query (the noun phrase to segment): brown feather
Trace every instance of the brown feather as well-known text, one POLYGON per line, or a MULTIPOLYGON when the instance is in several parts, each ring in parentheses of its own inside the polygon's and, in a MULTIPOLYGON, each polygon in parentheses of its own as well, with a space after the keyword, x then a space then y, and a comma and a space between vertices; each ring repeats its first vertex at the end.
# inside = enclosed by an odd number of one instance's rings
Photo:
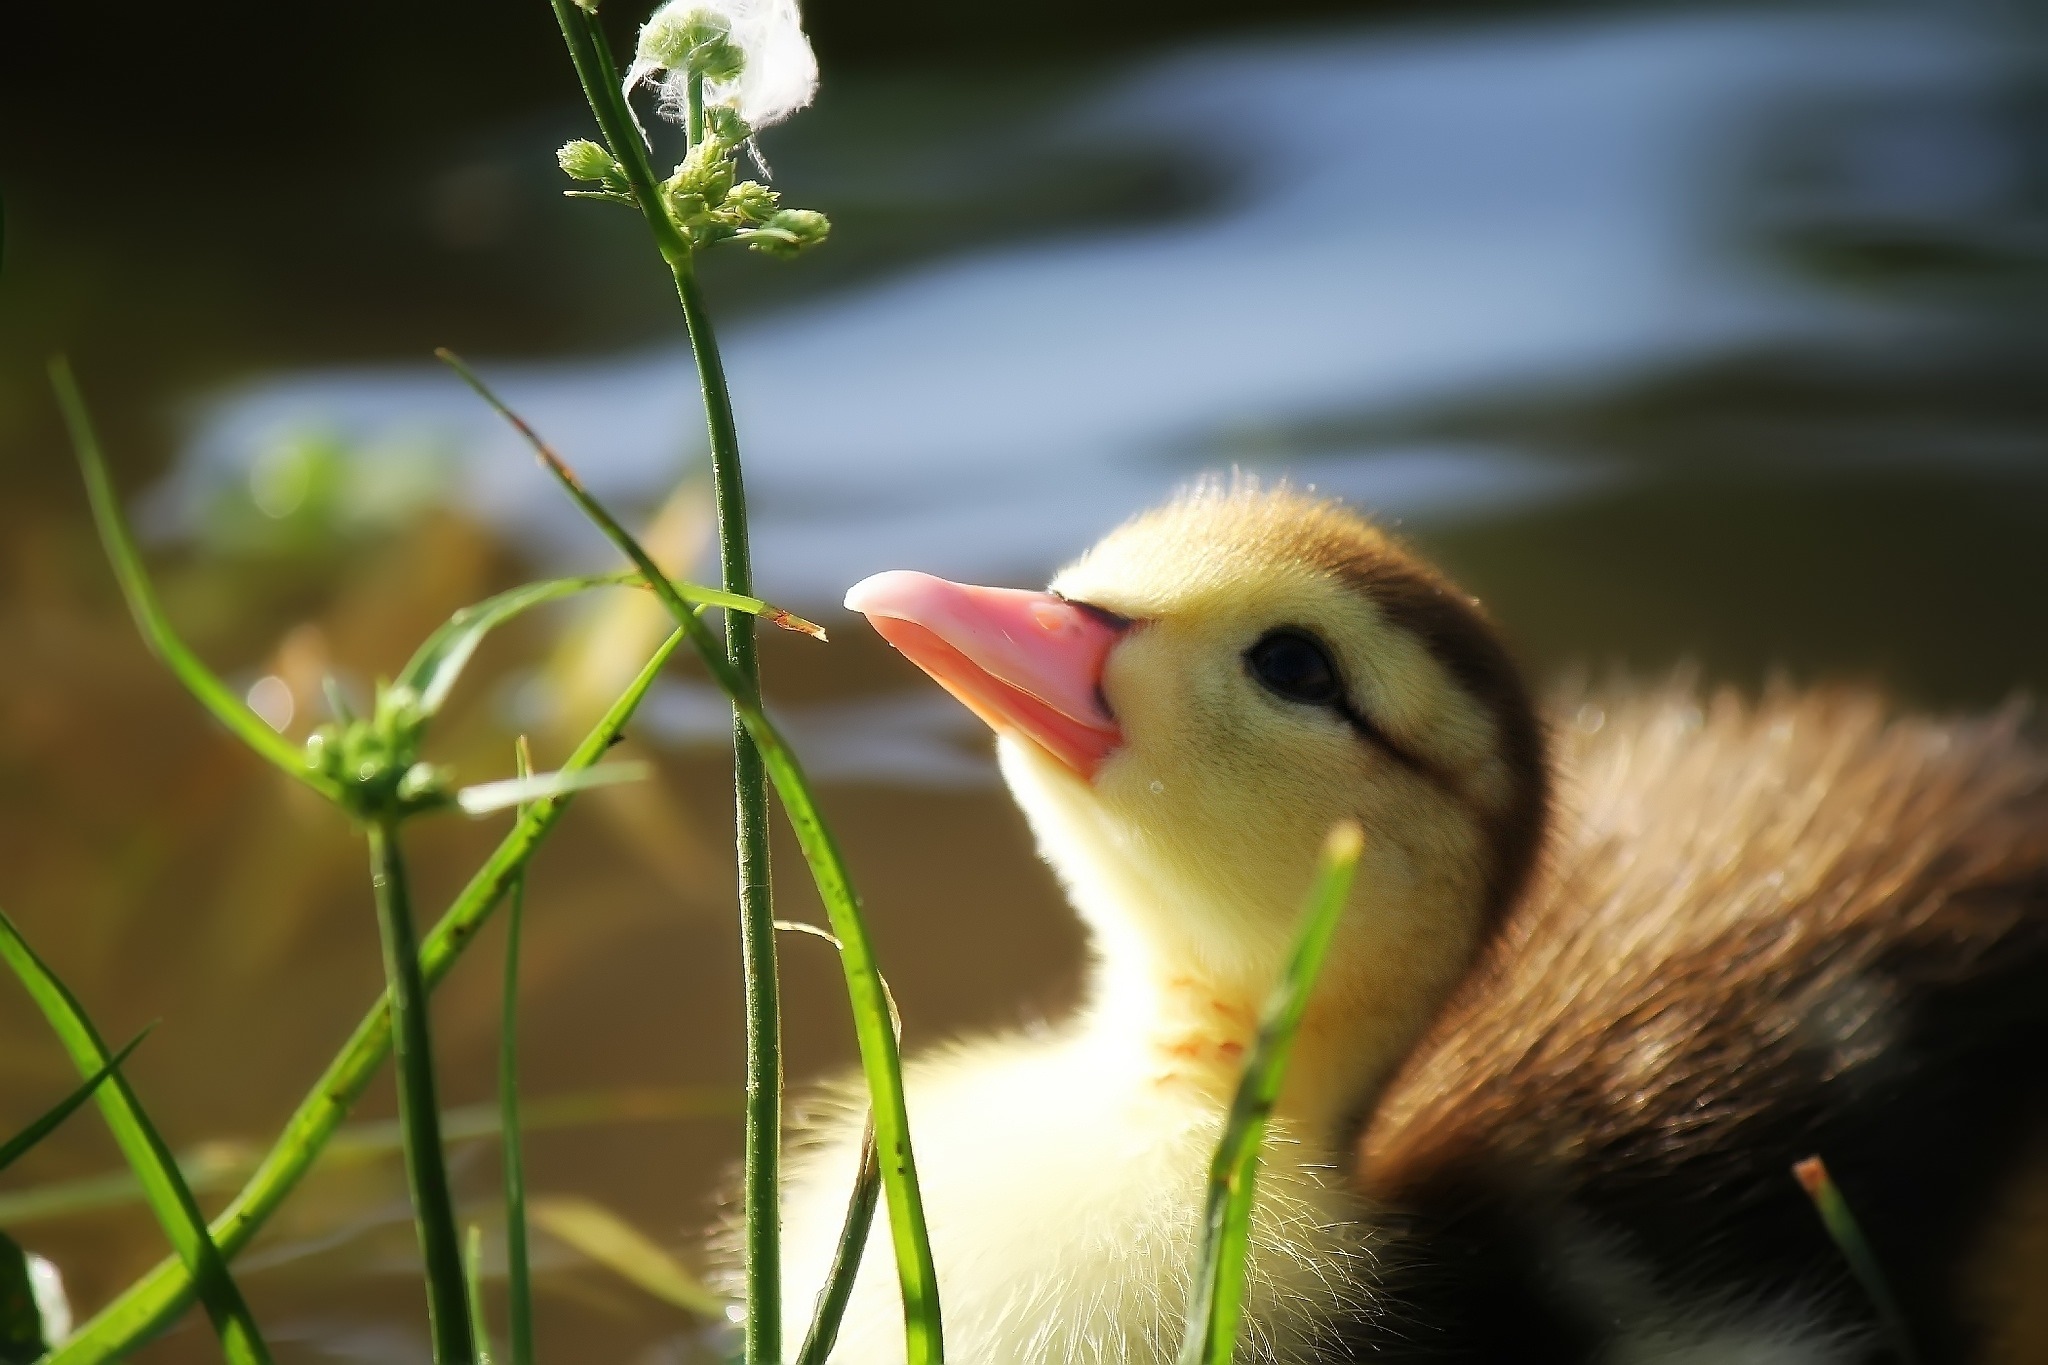
POLYGON ((1771 688, 1756 702, 1675 683, 1654 691, 1577 697, 1555 729, 1559 811, 1537 883, 1388 1091, 1358 1149, 1363 1187, 1396 1208, 1489 1198, 1525 1209, 1587 1208, 1679 1261, 1722 1240, 1732 1262, 1759 1256, 1746 1235, 1802 1228, 1786 1163, 1828 1143, 1855 1145, 1848 1161, 1825 1149, 1855 1204, 1888 1208, 1906 1199, 1890 1182, 1952 1192, 1939 1233, 1886 1214, 1873 1220, 1914 1282, 1902 1294, 1929 1299, 1925 1278, 1975 1236, 1996 1183, 1986 1171, 2011 1166, 2039 1112, 2039 1063, 2000 1076, 2012 1039, 2040 1037, 2048 997, 2048 758, 2023 738, 2021 708, 1959 722, 1898 715, 1866 691, 1771 688), (1982 1108, 1980 1128, 1936 1143, 1934 1157, 1960 1169, 1899 1168, 1885 1153, 1913 1162, 1914 1097, 1939 1092, 1956 1119, 1982 1108))

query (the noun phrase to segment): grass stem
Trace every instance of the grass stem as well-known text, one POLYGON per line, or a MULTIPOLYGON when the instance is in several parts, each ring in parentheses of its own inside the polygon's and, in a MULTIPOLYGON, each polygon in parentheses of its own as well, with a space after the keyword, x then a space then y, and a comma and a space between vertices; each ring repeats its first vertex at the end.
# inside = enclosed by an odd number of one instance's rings
MULTIPOLYGON (((781 1365, 779 1166, 783 1077, 780 1058, 780 1002, 771 874, 767 781, 762 757, 735 703, 733 735, 737 854, 746 1027, 747 1106, 742 1177, 747 1315, 745 1324, 747 1365, 781 1365)), ((674 273, 695 357, 709 432, 723 587, 726 592, 751 596, 751 561, 744 487, 731 402, 717 341, 693 272, 680 269, 674 273)), ((759 689, 754 617, 730 611, 724 616, 726 659, 758 708, 759 689)))
POLYGON ((1793 1164, 1793 1175, 1814 1205, 1824 1227, 1877 1312, 1892 1350, 1902 1365, 1917 1365, 1919 1359, 1907 1322, 1874 1251, 1869 1244, 1844 1195, 1834 1181, 1823 1159, 1817 1154, 1793 1164))
MULTIPOLYGON (((377 1072, 393 1044, 389 993, 378 999, 307 1093, 254 1174, 210 1228, 222 1255, 231 1258, 248 1244, 305 1175, 377 1072)), ((569 805, 571 793, 535 801, 457 896, 422 945, 418 965, 429 990, 444 977, 569 805)), ((160 1263, 104 1308, 50 1355, 44 1365, 98 1365, 128 1355, 138 1344, 167 1325, 193 1297, 193 1274, 178 1258, 160 1263)), ((561 766, 567 772, 597 764, 619 736, 686 633, 679 629, 669 636, 561 766)))
POLYGON ((483 1285, 483 1232, 480 1226, 472 1223, 467 1230, 464 1260, 467 1311, 475 1341, 475 1365, 496 1365, 496 1355, 487 1324, 487 1311, 483 1285))
POLYGON ((271 1358, 262 1336, 167 1142, 155 1127, 81 1004, 27 943, 4 913, 0 913, 0 957, 28 991, 82 1075, 106 1074, 94 1093, 110 1132, 144 1188, 145 1195, 212 1322, 229 1365, 270 1365, 271 1358))
POLYGON ((1246 1286, 1257 1173, 1265 1135, 1284 1080, 1293 1042, 1346 901, 1364 839, 1359 827, 1348 822, 1337 825, 1328 839, 1290 960, 1261 1013, 1258 1029, 1211 1165, 1198 1276, 1190 1299, 1179 1365, 1229 1365, 1234 1360, 1246 1286))
POLYGON ((152 1023, 140 1032, 64 1098, 0 1146, 0 1172, 4 1170, 33 1148, 58 1127, 78 1108, 91 1099, 100 1086, 113 1074, 155 1027, 152 1023))
POLYGON ((443 349, 439 355, 518 430, 580 508, 638 569, 684 630, 712 678, 733 702, 783 805, 838 941, 863 1071, 875 1117, 883 1183, 905 1317, 907 1365, 934 1365, 945 1358, 938 1289, 911 1143, 899 1048, 887 995, 874 955, 863 911, 844 858, 795 755, 692 607, 676 592, 635 538, 590 494, 568 464, 458 358, 443 349))
MULTIPOLYGON (((523 934, 525 879, 523 871, 511 885, 505 949, 498 1079, 506 1228, 507 1285, 509 1314, 508 1351, 510 1365, 533 1365, 531 1284, 519 1094, 518 1019, 520 952, 523 934)), ((532 759, 523 734, 516 745, 516 768, 522 778, 532 773, 532 759)))
POLYGON ((332 780, 308 767, 302 748, 275 731, 207 667, 173 630, 144 571, 141 557, 125 520, 85 404, 67 360, 60 356, 50 361, 49 374, 84 480, 94 520, 129 610, 148 648, 166 665, 190 694, 248 748, 288 775, 333 801, 341 801, 341 789, 332 780))
POLYGON ((469 1323, 462 1254, 440 1131, 440 1112, 433 1063, 427 992, 420 966, 404 864, 395 823, 377 822, 368 827, 373 881, 391 1009, 400 1122, 404 1137, 404 1158, 426 1278, 430 1329, 435 1365, 471 1365, 475 1349, 469 1323))
MULTIPOLYGON (((782 1087, 779 982, 773 910, 767 784, 761 756, 736 708, 733 728, 736 847, 746 1030, 747 1105, 742 1182, 744 1276, 747 1302, 745 1358, 749 1365, 781 1365, 779 1173, 782 1087)), ((672 273, 690 339, 708 431, 723 590, 750 595, 752 575, 747 513, 737 429, 716 335, 703 301, 690 250, 663 205, 644 143, 625 104, 617 71, 602 27, 567 0, 552 0, 593 113, 625 172, 659 251, 672 273)), ((725 618, 726 659, 751 701, 760 700, 754 620, 728 611, 725 618)), ((687 133, 693 147, 704 137, 703 84, 700 76, 690 83, 687 133)))

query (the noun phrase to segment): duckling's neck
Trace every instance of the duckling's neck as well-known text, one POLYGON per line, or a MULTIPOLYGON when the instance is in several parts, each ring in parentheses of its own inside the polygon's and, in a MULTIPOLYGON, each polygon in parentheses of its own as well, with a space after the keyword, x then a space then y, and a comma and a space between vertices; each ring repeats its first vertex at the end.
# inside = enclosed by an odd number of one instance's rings
MULTIPOLYGON (((1232 1099, 1255 1040, 1259 1018, 1278 973, 1217 971, 1188 963, 1105 955, 1097 960, 1082 1026, 1106 1044, 1124 1051, 1147 1085, 1195 1095, 1222 1108, 1232 1099)), ((1405 1028, 1397 1040, 1387 1039, 1389 1019, 1362 999, 1355 983, 1324 981, 1313 996, 1295 1038, 1286 1080, 1274 1113, 1296 1133, 1332 1141, 1373 1102, 1411 1040, 1405 1028)))

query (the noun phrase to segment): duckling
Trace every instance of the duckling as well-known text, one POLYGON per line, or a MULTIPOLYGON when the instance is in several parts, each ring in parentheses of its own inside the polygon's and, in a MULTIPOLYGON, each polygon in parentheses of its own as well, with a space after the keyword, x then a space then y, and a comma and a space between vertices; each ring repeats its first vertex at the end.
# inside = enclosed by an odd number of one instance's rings
MULTIPOLYGON (((1367 836, 1351 898, 1310 1005, 1262 1157, 1241 1359, 1279 1365, 1380 1356, 1479 1360, 1852 1361, 1869 1334, 1786 1167, 1817 1145, 1845 1178, 1882 1170, 1887 1103, 1954 1100, 1952 1116, 1919 1116, 1907 1159, 1947 1150, 2012 1168, 2023 1114, 2043 1089, 2019 1058, 2048 1013, 2023 985, 2048 963, 2048 761, 2020 746, 2013 718, 1956 725, 1891 720, 1863 698, 1696 702, 1684 689, 1579 702, 1556 747, 1498 633, 1478 605, 1392 537, 1334 502, 1242 481, 1204 485, 1118 529, 1036 594, 892 571, 855 586, 846 604, 995 729, 1001 770, 1091 942, 1085 998, 1069 1018, 1035 1029, 961 1041, 908 1059, 906 1087, 951 1358, 980 1365, 1167 1362, 1179 1346, 1209 1161, 1264 997, 1279 974, 1324 833, 1347 818, 1367 836), (2009 1095, 1984 1100, 1982 1069, 2004 1065, 2009 1095), (1963 998, 1980 979, 2000 986, 1983 1012, 1963 998)), ((862 1132, 857 1092, 823 1094, 799 1124, 784 1187, 786 1341, 799 1341, 839 1235, 862 1132)), ((833 1358, 848 1365, 900 1361, 904 1343, 887 1235, 873 1233, 833 1358)), ((1956 1245, 1995 1246, 1978 1199, 1942 1206, 1956 1245)), ((1989 1187, 1986 1167, 1880 1192, 1909 1207, 1935 1187, 1989 1187)), ((1929 1281, 1930 1320, 1956 1322, 1946 1282, 1929 1281)))

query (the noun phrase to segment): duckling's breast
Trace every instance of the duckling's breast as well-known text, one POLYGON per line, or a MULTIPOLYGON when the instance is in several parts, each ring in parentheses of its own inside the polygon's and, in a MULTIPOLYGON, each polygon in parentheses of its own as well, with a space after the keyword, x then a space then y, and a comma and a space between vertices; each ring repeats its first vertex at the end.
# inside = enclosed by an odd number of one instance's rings
MULTIPOLYGON (((938 1276, 949 1358, 978 1365, 1077 1362, 1143 1365, 1175 1359, 1199 1237, 1209 1162, 1223 1125, 1223 1103, 1159 1069, 1150 1053, 1077 1027, 1051 1035, 999 1037, 961 1044, 911 1064, 906 1077, 918 1167, 938 1276)), ((1246 1361, 1305 1362, 1339 1319, 1362 1310, 1369 1296, 1372 1239, 1362 1209, 1344 1188, 1331 1152, 1278 1132, 1268 1142, 1255 1213, 1246 1361)), ((785 1341, 799 1344, 837 1242, 858 1157, 862 1120, 857 1098, 843 1097, 811 1123, 792 1154, 785 1203, 785 1341)), ((833 1359, 843 1365, 894 1365, 905 1357, 900 1302, 885 1218, 877 1218, 833 1359)))

